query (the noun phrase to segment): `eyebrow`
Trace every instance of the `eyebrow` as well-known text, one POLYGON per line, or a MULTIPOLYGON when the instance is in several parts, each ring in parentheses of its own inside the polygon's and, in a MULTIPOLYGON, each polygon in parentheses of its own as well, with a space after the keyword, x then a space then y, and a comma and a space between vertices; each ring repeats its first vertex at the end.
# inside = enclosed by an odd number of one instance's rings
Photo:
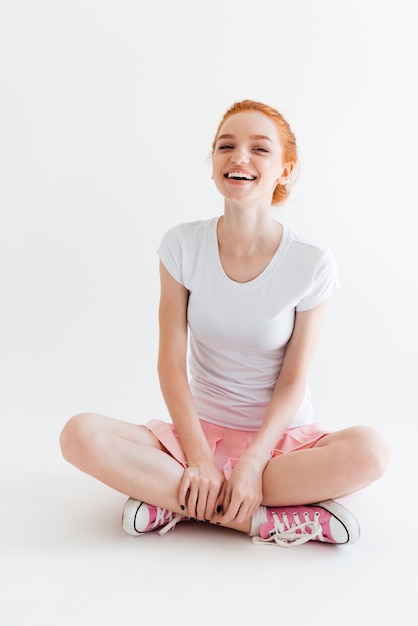
MULTIPOLYGON (((267 140, 271 142, 272 144, 272 140, 267 136, 263 135, 251 135, 250 138, 252 140, 267 140)), ((218 137, 218 141, 222 139, 233 139, 235 135, 229 134, 224 134, 218 137)))

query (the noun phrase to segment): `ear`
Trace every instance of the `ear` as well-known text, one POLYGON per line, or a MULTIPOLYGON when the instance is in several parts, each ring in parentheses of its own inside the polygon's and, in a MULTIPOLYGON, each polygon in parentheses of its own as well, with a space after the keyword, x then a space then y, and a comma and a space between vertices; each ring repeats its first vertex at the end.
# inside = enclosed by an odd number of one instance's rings
POLYGON ((287 162, 283 167, 282 172, 280 176, 277 180, 277 184, 285 185, 288 181, 294 169, 294 163, 292 162, 287 162))

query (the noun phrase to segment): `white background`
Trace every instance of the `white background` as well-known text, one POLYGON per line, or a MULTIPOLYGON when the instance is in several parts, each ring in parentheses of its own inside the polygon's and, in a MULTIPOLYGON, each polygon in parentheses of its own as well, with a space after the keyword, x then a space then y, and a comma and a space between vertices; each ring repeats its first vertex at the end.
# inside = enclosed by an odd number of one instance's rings
MULTIPOLYGON (((211 582, 237 563, 230 596, 206 623, 266 613, 271 618, 273 595, 279 593, 281 615, 291 616, 308 586, 315 599, 323 592, 325 574, 332 610, 313 617, 306 606, 299 622, 332 623, 341 609, 350 624, 360 598, 379 624, 418 624, 418 617, 406 598, 416 582, 404 573, 415 546, 416 505, 408 499, 416 489, 417 463, 413 452, 416 429, 417 210, 418 50, 412 0, 353 0, 344 4, 330 0, 228 2, 95 0, 47 1, 0 0, 0 392, 3 574, 9 585, 4 610, 8 624, 108 624, 124 616, 131 620, 139 608, 155 606, 163 580, 172 606, 185 601, 177 570, 180 559, 192 595, 204 604, 202 586, 212 595, 211 582), (209 146, 225 108, 244 97, 265 101, 281 110, 297 135, 302 170, 288 202, 276 216, 310 238, 330 247, 337 259, 342 290, 334 298, 310 376, 317 419, 331 429, 362 422, 379 428, 392 443, 393 459, 387 478, 352 500, 367 536, 341 556, 307 546, 293 551, 261 550, 228 534, 211 532, 204 559, 195 560, 209 538, 198 530, 142 539, 140 546, 121 535, 118 524, 123 498, 68 467, 59 454, 58 435, 67 418, 82 410, 96 411, 137 423, 166 415, 156 379, 158 280, 157 246, 164 232, 175 223, 219 215, 223 204, 211 181, 209 146), (129 570, 138 576, 137 597, 117 574, 129 570), (352 574, 349 597, 336 593, 342 571, 352 574), (289 567, 295 578, 284 599, 280 595, 289 567), (157 553, 163 562, 155 566, 155 580, 146 574, 157 553), (244 589, 255 589, 257 601, 250 603, 244 589), (104 594, 88 586, 92 579, 99 580, 104 594), (297 573, 305 567, 310 577, 298 580, 297 573), (394 545, 408 546, 413 545, 401 554, 394 545)), ((188 600, 186 612, 163 613, 174 623, 194 623, 196 612, 188 600)))

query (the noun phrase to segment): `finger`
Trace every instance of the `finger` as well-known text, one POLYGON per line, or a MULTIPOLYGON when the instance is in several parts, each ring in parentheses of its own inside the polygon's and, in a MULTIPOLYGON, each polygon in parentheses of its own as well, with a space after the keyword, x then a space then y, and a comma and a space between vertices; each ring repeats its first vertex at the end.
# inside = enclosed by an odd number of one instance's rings
POLYGON ((221 506, 220 501, 219 503, 220 494, 222 491, 222 486, 220 487, 213 486, 209 491, 207 499, 205 515, 205 519, 210 520, 213 518, 217 510, 218 506, 221 506))
POLYGON ((220 525, 226 525, 230 523, 235 520, 239 510, 239 505, 237 505, 231 506, 231 504, 223 515, 219 520, 220 525))
POLYGON ((206 514, 207 500, 207 493, 203 490, 199 490, 198 499, 196 505, 196 517, 197 519, 202 521, 206 519, 205 514, 206 514))
POLYGON ((198 486, 194 484, 191 484, 187 501, 187 507, 188 515, 193 518, 197 518, 197 509, 199 494, 198 486))
POLYGON ((214 508, 214 520, 217 524, 219 521, 219 517, 224 514, 223 513, 224 502, 226 487, 226 482, 224 482, 221 487, 220 491, 215 503, 214 508))
POLYGON ((178 497, 180 506, 182 510, 185 510, 187 506, 190 486, 190 480, 187 475, 186 473, 185 473, 181 482, 179 489, 178 497))
POLYGON ((253 505, 251 508, 251 510, 249 512, 249 517, 251 517, 252 518, 256 513, 260 507, 262 502, 262 498, 260 497, 253 505))
POLYGON ((236 521, 242 524, 251 519, 255 515, 261 504, 262 500, 262 496, 256 499, 252 498, 246 502, 242 504, 238 515, 237 516, 236 521))
POLYGON ((246 503, 242 503, 239 509, 235 518, 235 521, 240 524, 243 524, 251 517, 250 508, 246 503))
POLYGON ((224 514, 227 511, 230 505, 231 501, 232 494, 232 490, 229 484, 230 483, 226 483, 224 491, 222 505, 224 514))
MULTIPOLYGON (((224 502, 224 515, 220 520, 221 524, 230 522, 236 518, 241 506, 242 502, 241 498, 235 497, 233 496, 230 500, 230 502, 225 505, 224 502)), ((228 492, 226 495, 228 496, 228 492)))

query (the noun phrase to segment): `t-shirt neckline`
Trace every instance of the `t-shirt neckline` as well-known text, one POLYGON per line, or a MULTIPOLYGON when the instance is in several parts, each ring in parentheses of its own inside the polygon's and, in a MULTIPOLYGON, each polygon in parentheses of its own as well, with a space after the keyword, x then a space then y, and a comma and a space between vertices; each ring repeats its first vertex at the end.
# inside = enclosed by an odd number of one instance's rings
POLYGON ((282 238, 273 256, 270 261, 260 274, 253 279, 249 281, 241 283, 230 278, 226 273, 224 269, 220 258, 217 234, 217 227, 221 216, 212 219, 210 236, 211 238, 212 256, 214 261, 217 274, 224 283, 239 290, 245 291, 256 287, 266 280, 274 270, 284 253, 287 244, 288 236, 288 229, 285 223, 280 222, 282 229, 282 238))

